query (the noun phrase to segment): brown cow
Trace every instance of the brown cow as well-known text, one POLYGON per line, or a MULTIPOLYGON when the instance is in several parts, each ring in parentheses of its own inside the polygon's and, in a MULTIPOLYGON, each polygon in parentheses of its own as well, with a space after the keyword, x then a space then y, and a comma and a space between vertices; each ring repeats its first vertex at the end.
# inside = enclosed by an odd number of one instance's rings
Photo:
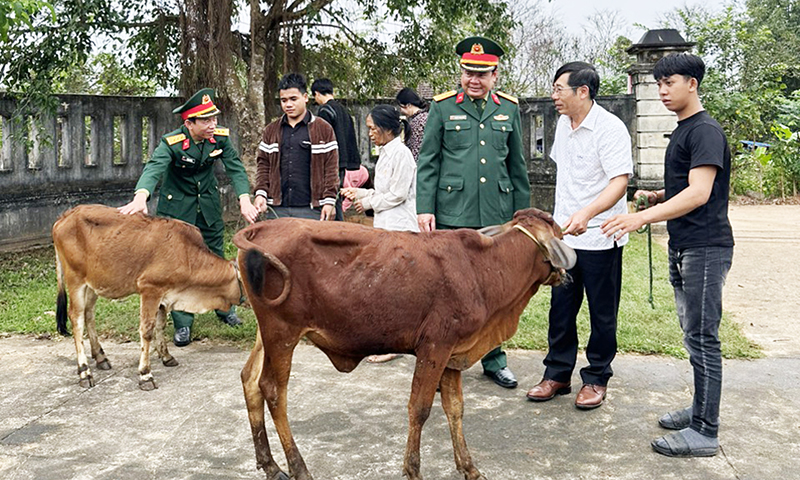
POLYGON ((139 385, 144 391, 157 388, 150 367, 150 344, 155 334, 155 347, 165 366, 175 366, 179 363, 169 354, 163 333, 166 316, 173 309, 196 313, 217 309, 228 310, 232 304, 241 304, 244 299, 237 265, 215 255, 205 245, 199 229, 182 221, 142 215, 122 215, 113 208, 100 205, 83 205, 65 212, 54 225, 52 230, 58 276, 57 322, 59 332, 67 336, 67 290, 71 301, 69 312, 77 354, 78 371, 82 388, 94 387, 94 382, 83 347, 83 329, 85 324, 91 346, 91 352, 99 369, 106 370, 112 368, 99 343, 95 328, 94 307, 98 296, 119 300, 137 292, 141 296, 139 332, 141 340, 139 371, 139 385))
POLYGON ((428 233, 392 232, 352 224, 283 219, 260 223, 240 231, 232 241, 240 248, 239 264, 245 270, 244 285, 259 322, 259 336, 241 375, 256 453, 257 467, 264 469, 268 480, 288 478, 272 459, 265 429, 264 408, 265 399, 285 452, 291 479, 311 480, 291 433, 287 417, 287 387, 294 348, 303 335, 321 349, 339 371, 350 372, 368 355, 395 352, 417 355, 409 404, 409 430, 403 473, 411 480, 420 480, 420 431, 429 414, 438 385, 450 428, 457 469, 469 480, 484 478, 473 464, 462 431, 463 402, 460 373, 516 332, 519 316, 541 284, 556 285, 575 261, 575 253, 560 240, 562 232, 547 213, 530 209, 517 212, 510 223, 492 228, 493 238, 469 229, 428 233))

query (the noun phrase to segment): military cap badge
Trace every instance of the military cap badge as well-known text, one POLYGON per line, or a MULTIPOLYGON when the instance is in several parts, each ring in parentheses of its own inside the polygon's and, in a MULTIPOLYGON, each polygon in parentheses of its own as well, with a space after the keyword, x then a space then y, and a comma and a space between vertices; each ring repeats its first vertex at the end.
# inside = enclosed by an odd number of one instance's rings
POLYGON ((456 48, 456 52, 460 57, 460 65, 465 70, 477 72, 483 72, 492 71, 496 69, 499 63, 499 59, 505 52, 497 43, 489 39, 481 37, 470 37, 459 42, 456 48))
POLYGON ((176 114, 181 114, 183 120, 195 118, 207 118, 215 116, 221 113, 217 108, 213 100, 214 93, 213 89, 207 88, 199 91, 193 95, 182 105, 172 111, 176 114))

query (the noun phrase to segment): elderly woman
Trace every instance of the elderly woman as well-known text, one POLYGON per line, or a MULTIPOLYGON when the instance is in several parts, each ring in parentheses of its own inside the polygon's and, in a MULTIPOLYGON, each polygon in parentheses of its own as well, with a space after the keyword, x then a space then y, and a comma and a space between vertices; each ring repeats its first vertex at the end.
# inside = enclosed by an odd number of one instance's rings
MULTIPOLYGON (((416 164, 412 155, 399 136, 403 129, 405 121, 401 120, 399 113, 394 107, 387 105, 379 105, 374 108, 367 117, 366 122, 370 138, 374 145, 379 146, 379 157, 375 167, 374 189, 352 188, 344 188, 340 191, 346 198, 352 200, 357 211, 362 212, 371 208, 374 212, 374 227, 389 230, 403 230, 419 232, 416 217, 416 164)), ((386 362, 400 356, 396 354, 386 354, 367 357, 367 362, 376 363, 386 362)))
POLYGON ((354 206, 360 213, 370 209, 374 211, 374 227, 389 230, 419 231, 416 219, 416 165, 410 151, 403 143, 399 136, 403 129, 404 122, 395 108, 388 105, 378 105, 371 111, 366 120, 370 139, 379 149, 379 157, 375 167, 374 189, 352 188, 345 188, 341 190, 342 195, 354 202, 354 206))
POLYGON ((428 116, 427 104, 412 88, 406 87, 399 91, 396 97, 396 101, 399 106, 401 112, 408 120, 410 127, 410 133, 406 135, 405 143, 411 151, 415 162, 417 161, 419 155, 424 133, 424 131, 428 116))

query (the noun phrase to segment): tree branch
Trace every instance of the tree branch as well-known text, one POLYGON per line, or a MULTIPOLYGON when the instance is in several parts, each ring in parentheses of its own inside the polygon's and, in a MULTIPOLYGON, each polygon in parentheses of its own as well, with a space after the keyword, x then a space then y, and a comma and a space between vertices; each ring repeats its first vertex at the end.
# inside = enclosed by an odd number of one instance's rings
MULTIPOLYGON (((310 14, 308 13, 321 11, 323 8, 333 2, 333 0, 314 0, 308 5, 304 8, 296 12, 292 12, 288 11, 284 12, 284 20, 289 21, 293 21, 304 17, 310 14)), ((300 3, 301 0, 295 0, 292 5, 293 6, 300 3)))
POLYGON ((303 22, 301 23, 294 23, 293 25, 303 26, 310 27, 325 27, 334 28, 343 32, 345 35, 351 42, 362 45, 366 45, 366 42, 361 38, 353 31, 349 28, 342 24, 323 23, 307 22, 303 22))
MULTIPOLYGON (((97 23, 84 23, 84 25, 90 28, 102 29, 106 29, 110 27, 125 28, 142 28, 155 27, 164 25, 164 19, 169 23, 173 23, 177 25, 179 20, 178 16, 172 15, 167 15, 163 17, 159 17, 152 21, 148 22, 125 22, 97 23)), ((63 30, 68 28, 73 21, 70 20, 66 23, 55 25, 38 27, 34 29, 26 29, 14 30, 15 33, 28 34, 44 33, 63 30)))

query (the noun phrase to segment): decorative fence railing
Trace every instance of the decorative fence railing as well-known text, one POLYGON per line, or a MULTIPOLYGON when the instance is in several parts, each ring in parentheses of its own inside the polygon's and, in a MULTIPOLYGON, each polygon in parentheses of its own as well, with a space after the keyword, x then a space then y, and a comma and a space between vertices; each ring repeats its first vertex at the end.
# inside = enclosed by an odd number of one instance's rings
MULTIPOLYGON (((132 198, 132 190, 143 168, 143 163, 155 147, 161 136, 178 127, 179 121, 171 111, 181 101, 166 97, 126 97, 63 95, 58 97, 59 105, 54 114, 38 115, 34 112, 19 113, 16 100, 0 94, 0 250, 9 250, 49 243, 52 224, 64 210, 81 203, 123 204, 132 198)), ((525 151, 532 188, 532 203, 543 209, 552 209, 556 167, 548 157, 558 115, 549 98, 534 98, 520 100, 525 151)), ((389 99, 363 102, 345 102, 352 112, 363 163, 371 168, 374 164, 365 123, 366 114, 377 103, 391 103, 389 99)), ((599 97, 598 102, 624 121, 635 140, 636 100, 630 95, 599 97)), ((235 200, 220 169, 220 182, 226 205, 234 206, 235 200)), ((237 125, 225 124, 224 117, 221 122, 231 128, 234 145, 238 145, 237 125)))

